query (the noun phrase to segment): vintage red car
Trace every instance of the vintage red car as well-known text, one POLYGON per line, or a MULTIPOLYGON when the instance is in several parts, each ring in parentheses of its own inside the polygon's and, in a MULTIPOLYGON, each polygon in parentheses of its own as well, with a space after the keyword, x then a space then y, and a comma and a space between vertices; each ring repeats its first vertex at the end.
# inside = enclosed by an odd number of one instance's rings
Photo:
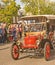
POLYGON ((19 40, 13 43, 12 47, 12 51, 11 51, 13 59, 17 60, 19 57, 21 52, 22 53, 32 53, 33 51, 34 55, 41 54, 43 54, 45 58, 45 60, 49 60, 51 55, 51 49, 55 49, 55 45, 54 47, 55 41, 55 32, 54 34, 55 30, 55 29, 52 28, 55 28, 55 21, 53 21, 53 18, 55 19, 54 16, 55 18, 54 14, 53 16, 51 15, 34 15, 32 16, 25 16, 21 18, 23 26, 23 36, 21 41, 19 40), (51 19, 52 21, 50 21, 51 19), (49 23, 51 22, 51 24, 49 23))

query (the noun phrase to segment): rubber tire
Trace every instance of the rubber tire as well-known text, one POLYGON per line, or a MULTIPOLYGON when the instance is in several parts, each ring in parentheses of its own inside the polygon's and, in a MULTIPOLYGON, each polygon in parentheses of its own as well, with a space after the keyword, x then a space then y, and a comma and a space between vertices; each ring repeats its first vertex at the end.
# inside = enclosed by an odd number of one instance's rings
POLYGON ((50 43, 48 42, 46 42, 44 48, 44 56, 46 61, 49 61, 50 59, 50 55, 51 51, 49 50, 49 58, 46 57, 46 46, 49 45, 49 49, 51 49, 50 48, 50 43))
POLYGON ((11 51, 12 58, 15 60, 18 60, 19 56, 19 49, 18 45, 14 43, 12 46, 11 51), (14 54, 13 49, 15 45, 16 45, 16 46, 18 50, 16 51, 18 51, 17 54, 18 54, 16 58, 14 57, 13 52, 14 54))

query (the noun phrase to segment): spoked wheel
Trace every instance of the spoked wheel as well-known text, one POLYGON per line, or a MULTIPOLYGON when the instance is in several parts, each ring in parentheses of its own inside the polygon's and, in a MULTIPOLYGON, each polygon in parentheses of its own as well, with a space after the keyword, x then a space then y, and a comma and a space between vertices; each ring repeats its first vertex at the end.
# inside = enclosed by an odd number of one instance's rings
POLYGON ((19 58, 19 48, 17 44, 13 44, 12 47, 12 52, 11 50, 12 58, 16 60, 19 58))
POLYGON ((44 48, 44 56, 46 61, 50 60, 50 43, 48 42, 46 42, 44 48))

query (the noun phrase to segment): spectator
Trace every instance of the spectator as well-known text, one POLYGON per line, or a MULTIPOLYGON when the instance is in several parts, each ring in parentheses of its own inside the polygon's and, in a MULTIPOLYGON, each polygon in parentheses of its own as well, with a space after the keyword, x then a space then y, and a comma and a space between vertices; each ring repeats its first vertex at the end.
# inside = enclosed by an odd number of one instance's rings
POLYGON ((19 39, 18 34, 18 25, 14 26, 16 27, 16 39, 18 40, 19 39))
POLYGON ((21 22, 19 26, 18 29, 19 27, 19 33, 21 39, 22 37, 22 26, 21 22))
POLYGON ((9 41, 13 41, 13 39, 12 28, 13 26, 10 24, 8 28, 9 37, 8 38, 9 41))
POLYGON ((13 40, 16 40, 16 27, 14 23, 13 25, 12 32, 13 36, 13 40))
POLYGON ((7 30, 6 23, 4 23, 4 41, 8 40, 7 39, 7 30))
POLYGON ((2 28, 0 24, 0 43, 2 43, 2 28))
POLYGON ((6 42, 5 41, 5 31, 4 24, 2 24, 2 43, 6 42))

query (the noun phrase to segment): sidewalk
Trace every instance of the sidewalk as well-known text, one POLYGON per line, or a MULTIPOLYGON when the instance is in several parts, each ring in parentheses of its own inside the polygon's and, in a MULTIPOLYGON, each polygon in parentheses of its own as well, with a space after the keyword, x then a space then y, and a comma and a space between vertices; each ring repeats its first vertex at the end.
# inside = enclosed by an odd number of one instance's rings
POLYGON ((7 44, 3 43, 5 44, 0 44, 0 50, 6 49, 11 47, 12 43, 5 43, 7 44))

